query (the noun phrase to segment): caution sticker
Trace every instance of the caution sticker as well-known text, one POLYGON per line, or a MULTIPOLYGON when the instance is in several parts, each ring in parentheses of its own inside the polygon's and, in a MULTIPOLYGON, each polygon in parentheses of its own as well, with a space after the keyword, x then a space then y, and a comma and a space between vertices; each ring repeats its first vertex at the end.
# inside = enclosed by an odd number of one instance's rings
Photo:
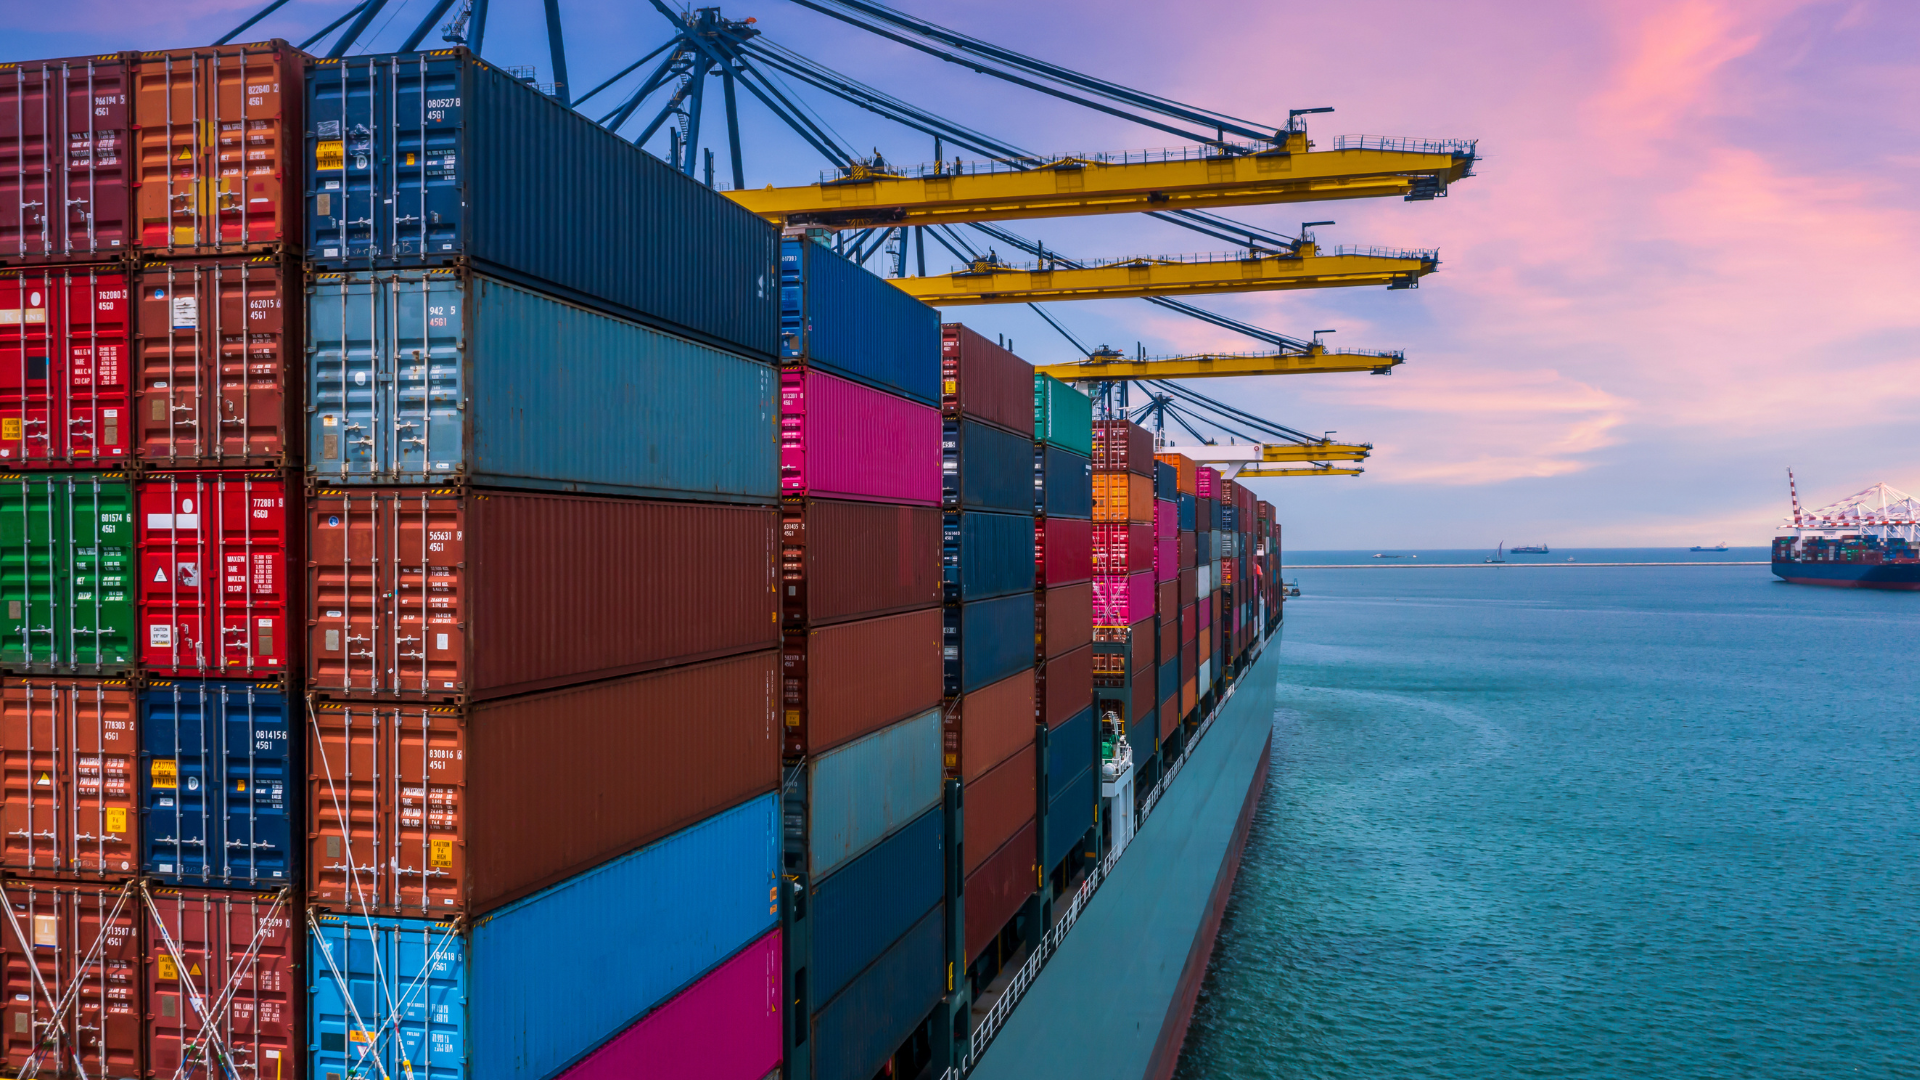
POLYGON ((9 441, 20 441, 23 433, 23 422, 21 418, 5 418, 0 420, 0 440, 9 441))
POLYGON ((337 140, 322 140, 317 143, 315 154, 315 166, 317 170, 344 170, 344 142, 337 140))
POLYGON ((178 768, 176 759, 156 759, 151 762, 150 775, 151 788, 160 789, 178 789, 178 768))
POLYGON ((157 959, 156 975, 159 979, 169 981, 178 981, 178 970, 177 965, 171 957, 163 955, 157 959))
POLYGON ((450 868, 452 864, 452 842, 448 840, 432 840, 430 844, 430 864, 436 868, 450 868))
POLYGON ((108 808, 105 813, 105 830, 109 833, 117 834, 125 832, 127 827, 127 810, 123 808, 108 808))

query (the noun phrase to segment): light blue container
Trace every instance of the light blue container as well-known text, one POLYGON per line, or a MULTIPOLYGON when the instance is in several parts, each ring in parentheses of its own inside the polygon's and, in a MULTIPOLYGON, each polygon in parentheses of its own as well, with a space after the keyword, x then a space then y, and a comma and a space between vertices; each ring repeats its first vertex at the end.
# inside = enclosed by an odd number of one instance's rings
POLYGON ((452 922, 315 913, 318 932, 309 937, 308 1077, 404 1077, 410 1072, 419 1080, 546 1080, 777 924, 778 796, 767 794, 485 916, 462 936, 452 922), (351 1009, 342 985, 353 986, 351 1009))
POLYGON ((812 759, 808 768, 809 865, 814 878, 823 878, 940 802, 942 786, 942 733, 940 711, 936 708, 868 735, 812 759))
POLYGON ((319 275, 309 287, 307 329, 308 475, 329 484, 440 484, 462 479, 485 486, 759 503, 778 501, 777 374, 770 366, 491 278, 457 270, 398 270, 319 275))

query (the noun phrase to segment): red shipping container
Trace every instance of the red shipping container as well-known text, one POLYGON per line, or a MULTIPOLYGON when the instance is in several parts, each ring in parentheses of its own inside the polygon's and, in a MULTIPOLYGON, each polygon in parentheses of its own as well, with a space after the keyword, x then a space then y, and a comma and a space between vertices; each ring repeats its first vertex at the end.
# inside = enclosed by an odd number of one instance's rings
POLYGON ((1158 663, 1164 663, 1176 657, 1179 651, 1180 639, 1180 620, 1176 615, 1164 614, 1156 618, 1159 636, 1158 663))
POLYGON ((942 421, 938 410, 815 370, 781 372, 780 462, 782 495, 809 495, 842 499, 937 506, 941 498, 942 421))
POLYGON ((776 716, 778 653, 768 651, 462 707, 312 699, 308 741, 308 902, 333 911, 358 911, 362 899, 378 913, 414 916, 476 915, 572 876, 775 788, 780 764, 776 716))
POLYGON ((284 243, 298 248, 302 243, 304 54, 281 40, 133 54, 133 77, 138 245, 155 255, 230 253, 284 243))
POLYGON ((1181 635, 1181 641, 1183 645, 1191 645, 1196 639, 1199 628, 1197 605, 1190 604, 1183 607, 1180 613, 1181 635))
POLYGON ((1152 570, 1148 570, 1123 577, 1096 577, 1093 582, 1094 625, 1099 626, 1128 626, 1154 615, 1155 587, 1152 570))
POLYGON ((1157 715, 1157 736, 1156 743, 1163 742, 1177 729, 1182 718, 1180 706, 1180 696, 1177 692, 1161 702, 1157 715))
POLYGON ((299 673, 298 643, 304 590, 296 568, 304 529, 297 507, 302 489, 278 472, 176 472, 150 474, 136 483, 139 550, 137 602, 142 667, 155 674, 273 680, 299 673))
POLYGON ((103 885, 10 880, 0 884, 13 917, 0 927, 0 990, 5 1004, 0 1011, 0 1034, 5 1050, 0 1072, 13 1077, 28 1069, 52 1077, 128 1078, 143 1075, 142 1002, 143 978, 139 928, 141 917, 138 884, 103 885))
POLYGON ((324 488, 310 500, 308 685, 330 696, 427 700, 479 700, 773 647, 780 644, 775 559, 778 511, 773 508, 451 488, 324 488))
POLYGON ((1187 568, 1182 571, 1178 578, 1179 592, 1179 601, 1182 608, 1195 603, 1198 586, 1198 573, 1196 568, 1187 568))
POLYGON ((5 771, 0 789, 0 829, 4 829, 4 870, 14 875, 120 881, 140 874, 137 702, 135 691, 123 680, 9 677, 0 691, 0 765, 5 771))
POLYGON ((940 603, 942 518, 938 508, 814 499, 784 501, 781 511, 781 598, 783 619, 789 630, 936 606, 940 603))
POLYGON ((787 636, 782 652, 782 706, 788 756, 817 753, 940 705, 944 686, 943 611, 935 608, 879 618, 837 624, 787 636))
POLYGON ((0 264, 15 265, 56 261, 90 261, 119 256, 133 245, 127 231, 133 215, 128 142, 132 120, 127 53, 0 64, 0 147, 8 148, 0 154, 0 264))
POLYGON ((967 416, 1028 438, 1034 437, 1034 368, 1011 352, 960 323, 947 323, 942 325, 942 412, 949 417, 967 416))
POLYGON ((237 467, 282 468, 297 464, 301 453, 299 364, 303 357, 301 270, 291 256, 230 257, 146 263, 136 275, 137 301, 133 330, 134 367, 138 373, 134 418, 136 456, 153 468, 237 467))
POLYGON ((1092 584, 1086 583, 1047 589, 1040 599, 1044 606, 1043 639, 1044 658, 1050 658, 1084 645, 1092 640, 1092 584))
POLYGON ((297 924, 303 913, 292 896, 219 890, 152 889, 152 907, 142 913, 146 944, 146 1076, 158 1078, 217 1075, 258 1078, 299 1077, 306 1048, 299 1034, 305 1008, 304 937, 297 924), (202 1014, 203 1008, 216 1018, 210 1032, 202 1014))
POLYGON ((1122 420, 1095 420, 1092 431, 1093 465, 1096 470, 1130 472, 1151 478, 1154 474, 1154 437, 1152 432, 1130 421, 1122 420))
POLYGON ((1198 563, 1197 550, 1197 538, 1196 533, 1189 531, 1182 531, 1177 538, 1178 561, 1181 569, 1184 573, 1190 573, 1197 568, 1198 563))
POLYGON ((1091 521, 1079 519, 1047 518, 1036 521, 1036 531, 1040 536, 1043 548, 1040 557, 1044 566, 1044 583, 1048 588, 1089 581, 1092 575, 1091 539, 1093 527, 1091 521))
POLYGON ((1042 675, 1044 701, 1041 718, 1050 730, 1071 719, 1091 703, 1093 695, 1093 645, 1089 645, 1049 660, 1042 675))
POLYGON ((1034 819, 1037 813, 1037 749, 1031 745, 965 787, 963 794, 964 816, 964 873, 969 876, 1023 826, 1034 819))
POLYGON ((965 958, 969 964, 982 953, 1002 929, 1019 911, 1036 888, 1039 880, 1037 857, 1037 823, 1031 820, 994 852, 966 879, 964 887, 965 915, 965 958))
POLYGON ((943 716, 945 731, 948 774, 971 783, 1020 750, 1035 744, 1036 670, 1029 669, 966 695, 946 706, 943 716))
POLYGON ((1196 464, 1193 460, 1177 452, 1163 452, 1156 455, 1156 460, 1173 466, 1176 470, 1176 487, 1179 492, 1187 494, 1196 494, 1197 485, 1196 464))
POLYGON ((0 463, 10 467, 90 468, 123 466, 131 446, 127 279, 119 266, 29 268, 0 272, 0 463))
POLYGON ((1125 575, 1153 569, 1154 538, 1152 525, 1143 524, 1092 524, 1092 549, 1094 573, 1102 575, 1125 575))

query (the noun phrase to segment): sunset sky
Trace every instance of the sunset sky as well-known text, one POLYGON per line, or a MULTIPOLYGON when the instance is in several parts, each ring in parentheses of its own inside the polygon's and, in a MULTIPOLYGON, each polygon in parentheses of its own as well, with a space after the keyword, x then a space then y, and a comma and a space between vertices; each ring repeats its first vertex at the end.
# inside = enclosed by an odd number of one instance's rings
MULTIPOLYGON (((1478 138, 1483 161, 1445 200, 1308 204, 1227 212, 1290 233, 1304 220, 1334 219, 1321 242, 1439 248, 1442 267, 1415 291, 1347 290, 1202 298, 1200 304, 1294 336, 1336 327, 1335 345, 1407 351, 1397 373, 1217 382, 1199 388, 1298 429, 1376 445, 1365 477, 1258 482, 1255 489, 1282 507, 1290 548, 1493 546, 1498 541, 1600 546, 1765 543, 1786 508, 1785 469, 1795 468, 1803 498, 1823 504, 1879 481, 1920 491, 1920 305, 1913 281, 1920 223, 1920 3, 1894 2, 1411 3, 1134 3, 893 0, 895 6, 1041 58, 1173 98, 1278 126, 1292 107, 1334 106, 1312 133, 1478 138)), ((728 17, 754 16, 767 37, 854 77, 1036 152, 1097 151, 1168 145, 1169 136, 1019 89, 875 38, 781 0, 723 7, 728 17)), ((0 8, 6 60, 204 44, 259 6, 258 0, 163 4, 81 0, 0 8)), ((587 88, 663 41, 667 22, 644 0, 561 0, 574 86, 587 88)), ((1050 310, 1081 338, 1158 353, 1252 348, 1252 342, 1133 300, 1054 305, 1050 310)), ((1144 219, 1019 222, 1014 229, 1082 257, 1206 251, 1225 245, 1144 219)), ((810 182, 824 163, 756 106, 745 107, 747 184, 810 182)), ((498 63, 549 65, 538 0, 495 0, 486 54, 498 63)), ((1026 307, 952 311, 1037 363, 1073 359, 1071 348, 1026 307)), ((904 162, 932 157, 927 138, 814 95, 808 99, 847 141, 904 162)), ((346 10, 349 0, 294 0, 247 37, 304 37, 346 10)), ((371 41, 392 48, 430 4, 409 0, 371 41)))

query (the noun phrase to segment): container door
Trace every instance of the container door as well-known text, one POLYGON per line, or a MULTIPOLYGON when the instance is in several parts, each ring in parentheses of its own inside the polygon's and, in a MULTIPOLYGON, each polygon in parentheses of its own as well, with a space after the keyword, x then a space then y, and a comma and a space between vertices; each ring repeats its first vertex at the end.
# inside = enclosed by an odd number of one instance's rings
POLYGON ((394 58, 353 58, 313 66, 308 75, 307 117, 313 169, 308 224, 308 256, 328 266, 390 265, 396 257, 418 260, 422 256, 451 259, 463 249, 461 176, 464 63, 453 57, 430 58, 423 54, 394 58))
POLYGON ((310 937, 309 958, 308 1077, 413 1077, 417 1080, 462 1080, 466 1076, 465 1047, 466 992, 465 942, 452 924, 410 919, 368 921, 318 915, 310 937))
POLYGON ((139 1077, 143 1068, 137 886, 48 885, 9 881, 1 887, 9 916, 0 928, 0 995, 0 1045, 4 1045, 4 1070, 7 1075, 82 1076, 93 1078, 139 1077))
POLYGON ((133 692, 128 687, 91 681, 58 683, 13 679, 0 696, 0 752, 9 760, 5 799, 8 870, 45 873, 51 870, 118 881, 139 874, 137 779, 138 748, 135 733, 133 692), (49 863, 36 849, 26 863, 14 849, 50 829, 57 837, 58 863, 49 863), (43 814, 48 797, 59 803, 57 817, 43 814))
POLYGON ((0 276, 0 465, 83 467, 118 464, 128 456, 128 306, 126 275, 110 269, 88 268, 77 270, 29 270, 0 276))
POLYGON ((88 59, 14 65, 0 77, 0 144, 12 149, 0 157, 0 189, 12 190, 16 197, 0 200, 0 259, 117 257, 127 246, 128 194, 125 153, 129 126, 125 67, 118 59, 96 61, 88 59))
POLYGON ((284 465, 299 448, 288 444, 287 353, 288 282, 278 261, 269 257, 211 262, 173 261, 148 265, 139 275, 135 346, 138 385, 135 421, 140 456, 151 466, 170 469, 199 467, 284 465))
POLYGON ((460 278, 446 272, 327 275, 315 285, 309 312, 308 398, 314 417, 309 433, 309 469, 319 480, 395 484, 444 482, 462 472, 464 399, 462 361, 466 289, 460 278))
POLYGON ((424 491, 394 492, 350 489, 316 495, 310 513, 311 580, 309 601, 314 614, 310 640, 309 684, 321 690, 451 700, 465 691, 464 671, 466 616, 465 585, 464 498, 424 491))
POLYGON ((0 695, 0 762, 4 762, 4 788, 0 790, 0 829, 4 831, 4 856, 0 862, 8 872, 19 874, 56 874, 66 863, 61 825, 68 813, 71 744, 66 725, 59 721, 59 692, 43 683, 9 681, 0 695))
POLYGON ((156 1077, 228 1076, 264 1080, 297 1077, 297 1056, 303 1049, 292 1042, 296 1010, 302 1008, 299 940, 294 924, 298 912, 286 897, 276 894, 211 892, 152 889, 145 913, 148 1001, 145 1026, 150 1069, 156 1077), (203 1010, 217 1020, 209 1026, 202 1018, 203 1010))
POLYGON ((231 47, 145 55, 136 65, 135 90, 141 125, 137 134, 140 178, 137 201, 143 248, 172 255, 238 249, 241 245, 272 243, 283 239, 281 161, 290 132, 285 118, 301 89, 297 70, 283 71, 279 49, 231 47))
POLYGON ((289 522, 285 481, 273 474, 178 473, 142 482, 139 493, 142 534, 138 592, 144 631, 142 658, 148 669, 165 674, 276 678, 290 670, 290 627, 289 522))
POLYGON ((59 474, 40 479, 24 477, 0 483, 0 601, 7 606, 0 624, 0 663, 26 670, 104 674, 121 672, 131 665, 131 491, 124 478, 113 474, 59 474))
POLYGON ((298 880, 292 863, 297 844, 292 830, 290 801, 295 795, 291 764, 291 736, 286 694, 277 689, 259 685, 220 684, 220 753, 225 812, 220 821, 223 877, 228 886, 270 888, 298 880))
POLYGON ((293 841, 290 823, 289 731, 285 695, 276 689, 248 684, 209 682, 163 682, 142 693, 142 728, 148 781, 145 794, 147 870, 172 882, 223 887, 274 887, 295 880, 291 864, 293 841))

